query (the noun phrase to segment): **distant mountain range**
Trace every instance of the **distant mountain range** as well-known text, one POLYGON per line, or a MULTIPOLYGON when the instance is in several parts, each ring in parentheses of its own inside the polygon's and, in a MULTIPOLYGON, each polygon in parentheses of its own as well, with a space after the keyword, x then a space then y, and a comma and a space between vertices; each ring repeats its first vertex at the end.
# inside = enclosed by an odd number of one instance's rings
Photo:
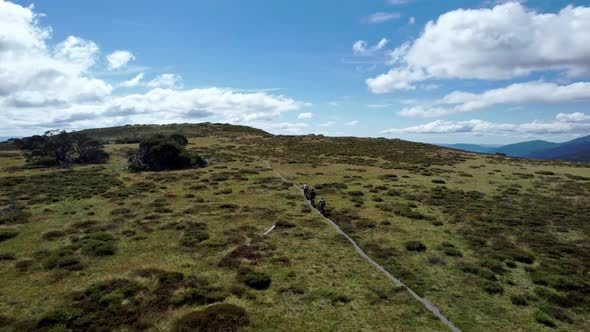
POLYGON ((562 143, 557 143, 540 140, 528 141, 502 146, 479 145, 473 144, 439 144, 439 146, 468 151, 473 152, 494 154, 499 153, 505 154, 509 156, 553 160, 579 161, 590 162, 590 136, 586 136, 562 143))

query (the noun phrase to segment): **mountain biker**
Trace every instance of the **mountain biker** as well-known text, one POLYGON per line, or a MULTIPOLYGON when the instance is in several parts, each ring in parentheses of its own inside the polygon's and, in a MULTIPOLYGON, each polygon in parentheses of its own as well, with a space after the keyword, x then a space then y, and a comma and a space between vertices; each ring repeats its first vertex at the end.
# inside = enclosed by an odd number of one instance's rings
POLYGON ((322 198, 319 203, 319 209, 320 213, 324 216, 326 215, 325 206, 326 206, 326 202, 325 198, 322 198))
POLYGON ((303 186, 304 195, 307 200, 308 198, 309 185, 306 182, 303 186))
POLYGON ((309 194, 309 199, 311 204, 314 209, 315 207, 315 203, 316 193, 314 189, 311 189, 310 193, 309 194))

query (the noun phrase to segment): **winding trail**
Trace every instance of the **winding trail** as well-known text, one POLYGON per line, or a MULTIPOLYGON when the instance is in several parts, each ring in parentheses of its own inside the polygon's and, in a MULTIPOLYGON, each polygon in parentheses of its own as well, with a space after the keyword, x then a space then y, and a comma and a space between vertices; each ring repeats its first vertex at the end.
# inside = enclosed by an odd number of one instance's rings
MULTIPOLYGON (((457 327, 445 316, 441 312, 441 311, 428 300, 420 296, 389 272, 382 266, 375 261, 363 251, 361 247, 350 237, 334 222, 330 219, 323 216, 317 209, 313 208, 308 200, 305 200, 312 210, 320 216, 331 225, 353 245, 355 249, 361 256, 384 274, 389 279, 395 283, 398 287, 402 287, 406 289, 414 299, 421 303, 422 305, 438 318, 444 324, 454 332, 461 332, 461 330, 457 327)), ((291 182, 279 172, 273 168, 269 162, 265 160, 267 167, 271 170, 284 182, 291 182)), ((303 189, 295 184, 292 185, 303 194, 303 189)), ((273 225, 265 234, 270 233, 274 227, 273 225)))

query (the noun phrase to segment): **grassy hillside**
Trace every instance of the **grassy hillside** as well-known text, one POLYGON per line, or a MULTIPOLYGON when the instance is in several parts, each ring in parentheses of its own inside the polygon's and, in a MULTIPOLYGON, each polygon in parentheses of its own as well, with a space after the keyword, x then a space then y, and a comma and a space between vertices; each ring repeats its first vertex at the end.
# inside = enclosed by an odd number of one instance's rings
MULTIPOLYGON (((27 168, 19 151, 0 151, 0 275, 0 329, 31 330, 58 327, 74 329, 170 330, 181 316, 193 311, 218 310, 214 303, 235 304, 246 311, 247 324, 240 320, 244 330, 434 331, 447 329, 438 319, 366 261, 333 228, 305 205, 298 191, 267 168, 266 161, 293 183, 309 182, 328 203, 330 217, 378 263, 440 309, 462 331, 586 331, 590 317, 590 223, 590 167, 586 164, 532 161, 474 154, 396 140, 343 138, 272 136, 238 128, 207 125, 202 133, 195 128, 188 149, 207 155, 212 164, 205 169, 152 173, 125 173, 123 166, 126 154, 138 146, 131 144, 107 145, 112 157, 108 164, 65 169, 27 168), (274 224, 276 228, 267 236, 261 235, 274 224)), ((96 137, 112 138, 126 132, 122 128, 106 132, 90 131, 96 137)))
POLYGON ((114 142, 118 140, 125 141, 136 141, 141 138, 158 133, 167 134, 179 133, 187 137, 202 137, 214 135, 220 135, 226 137, 232 137, 252 135, 269 137, 270 134, 262 130, 250 127, 215 123, 206 123, 186 124, 144 125, 130 125, 108 128, 90 129, 79 131, 82 133, 105 142, 114 142))

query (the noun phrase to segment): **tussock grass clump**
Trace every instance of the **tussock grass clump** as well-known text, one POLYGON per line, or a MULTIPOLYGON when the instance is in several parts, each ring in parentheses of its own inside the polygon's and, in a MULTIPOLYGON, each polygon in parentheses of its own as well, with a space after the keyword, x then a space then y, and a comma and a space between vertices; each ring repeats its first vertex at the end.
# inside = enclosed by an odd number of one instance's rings
POLYGON ((426 250, 428 248, 422 242, 418 241, 409 241, 405 243, 406 250, 414 252, 422 252, 426 250))
POLYGON ((445 255, 453 257, 463 257, 463 256, 462 252, 458 249, 454 247, 445 247, 443 251, 444 251, 445 255))
POLYGON ((43 233, 41 237, 43 240, 52 241, 59 239, 65 236, 67 234, 66 233, 60 230, 53 230, 43 233))
POLYGON ((97 233, 92 233, 82 236, 76 244, 80 249, 81 253, 88 256, 109 256, 115 254, 115 247, 114 243, 115 241, 114 237, 110 234, 105 232, 95 232, 97 233))
POLYGON ((0 242, 2 242, 13 238, 20 234, 19 233, 17 230, 11 229, 0 229, 0 242))
POLYGON ((325 288, 321 288, 323 289, 318 289, 311 292, 304 297, 304 299, 310 302, 319 301, 329 301, 332 305, 348 303, 352 301, 352 298, 344 294, 340 293, 333 289, 325 288))
POLYGON ((251 288, 258 290, 263 290, 268 289, 271 285, 272 281, 270 275, 263 272, 259 272, 252 270, 248 268, 243 268, 238 271, 237 280, 251 288))
POLYGON ((522 306, 528 306, 528 300, 526 295, 518 294, 519 295, 514 295, 510 297, 511 302, 513 305, 522 306))
POLYGON ((60 269, 70 271, 78 271, 83 269, 84 267, 75 253, 73 248, 69 247, 65 247, 54 251, 50 253, 47 257, 42 258, 42 262, 43 268, 47 270, 60 269))
POLYGON ((535 320, 539 323, 548 327, 553 328, 557 327, 557 325, 550 316, 545 313, 541 311, 536 311, 534 315, 535 320))
POLYGON ((194 248, 200 244, 200 243, 209 239, 209 234, 204 230, 192 230, 188 231, 185 231, 180 240, 180 244, 182 247, 189 248, 194 248))
POLYGON ((0 225, 7 224, 23 224, 28 223, 30 218, 31 214, 23 205, 18 202, 11 201, 7 200, 0 200, 0 225))
POLYGON ((10 261, 15 260, 15 256, 14 253, 8 252, 2 252, 4 253, 0 253, 0 262, 3 261, 10 261))
POLYGON ((231 332, 238 331, 249 324, 249 320, 247 312, 242 308, 236 305, 222 303, 224 304, 216 304, 208 307, 203 310, 191 312, 182 317, 175 322, 171 330, 173 332, 211 331, 224 331, 231 332))

